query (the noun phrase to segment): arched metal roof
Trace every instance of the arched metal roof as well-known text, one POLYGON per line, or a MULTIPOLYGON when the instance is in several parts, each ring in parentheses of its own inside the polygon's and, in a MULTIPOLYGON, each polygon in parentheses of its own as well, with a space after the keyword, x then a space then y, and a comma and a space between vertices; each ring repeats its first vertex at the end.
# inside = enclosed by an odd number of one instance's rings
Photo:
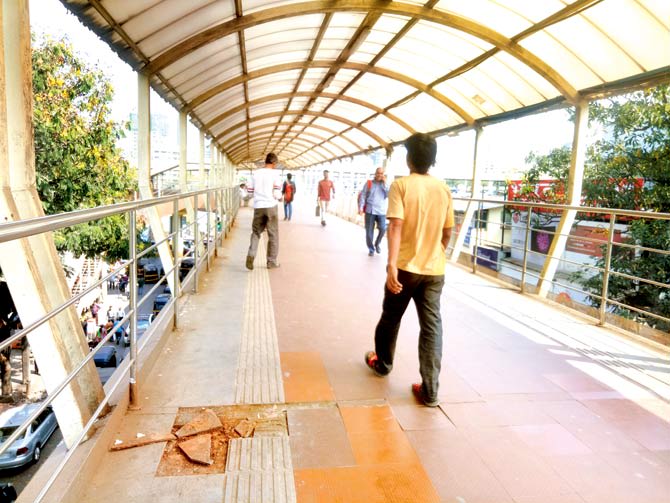
POLYGON ((106 40, 133 69, 149 74, 153 88, 214 139, 236 164, 254 162, 273 150, 287 167, 301 167, 378 148, 388 149, 415 131, 444 132, 483 125, 521 114, 670 80, 670 0, 416 0, 394 1, 370 0, 187 0, 62 0, 84 23, 106 40))

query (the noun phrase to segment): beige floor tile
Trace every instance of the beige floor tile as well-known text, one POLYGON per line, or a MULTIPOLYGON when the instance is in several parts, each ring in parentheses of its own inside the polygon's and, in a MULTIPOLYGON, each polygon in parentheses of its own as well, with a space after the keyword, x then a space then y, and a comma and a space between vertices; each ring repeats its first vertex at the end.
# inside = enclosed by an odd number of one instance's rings
POLYGON ((288 417, 289 439, 294 469, 351 466, 356 464, 354 456, 338 407, 331 407, 322 409, 288 409, 288 417))

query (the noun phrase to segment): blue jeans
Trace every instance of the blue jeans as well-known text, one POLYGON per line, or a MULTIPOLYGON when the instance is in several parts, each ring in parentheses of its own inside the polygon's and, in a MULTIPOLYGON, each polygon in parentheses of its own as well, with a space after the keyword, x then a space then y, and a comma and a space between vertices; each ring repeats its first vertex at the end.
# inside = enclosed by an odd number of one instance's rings
POLYGON ((290 220, 291 220, 292 214, 292 201, 290 202, 284 202, 284 215, 285 219, 290 220))
POLYGON ((411 299, 413 299, 416 307, 420 328, 418 349, 423 396, 427 402, 438 401, 439 375, 441 369, 442 347, 442 327, 440 309, 440 298, 444 283, 444 276, 421 275, 399 270, 398 279, 403 287, 399 294, 393 294, 385 287, 382 314, 375 331, 375 351, 378 357, 376 369, 379 374, 387 374, 392 370, 397 338, 402 317, 411 299))
POLYGON ((385 234, 386 228, 386 215, 374 215, 370 213, 365 213, 366 243, 370 252, 374 253, 376 248, 379 246, 385 234), (378 230, 378 234, 376 239, 373 244, 374 231, 375 223, 376 223, 378 230))

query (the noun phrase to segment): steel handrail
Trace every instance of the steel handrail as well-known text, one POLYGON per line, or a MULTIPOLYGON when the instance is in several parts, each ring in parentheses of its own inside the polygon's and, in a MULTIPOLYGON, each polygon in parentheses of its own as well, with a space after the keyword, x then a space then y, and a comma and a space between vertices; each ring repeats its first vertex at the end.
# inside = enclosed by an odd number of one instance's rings
MULTIPOLYGON (((617 217, 623 216, 640 219, 670 220, 670 213, 646 211, 564 205, 521 201, 506 201, 487 199, 454 197, 453 199, 468 202, 468 206, 474 202, 481 206, 483 202, 496 204, 500 206, 526 207, 530 216, 533 208, 547 209, 561 211, 575 211, 579 213, 599 214, 609 216, 608 240, 604 241, 591 238, 556 232, 542 229, 542 231, 553 236, 559 236, 593 242, 597 242, 606 248, 606 258, 607 262, 604 268, 595 267, 590 264, 582 264, 563 258, 557 259, 563 262, 591 269, 596 269, 603 273, 602 294, 600 295, 569 286, 552 279, 550 283, 572 290, 581 292, 592 298, 600 300, 599 322, 602 326, 605 321, 607 303, 664 321, 670 321, 667 317, 648 311, 643 310, 608 298, 609 276, 614 275, 641 282, 661 288, 670 288, 670 284, 663 283, 613 270, 609 265, 614 245, 635 250, 643 250, 664 255, 670 255, 670 251, 635 245, 627 243, 615 243, 612 238, 617 217)), ((522 276, 521 291, 524 292, 526 273, 541 280, 540 276, 528 273, 526 258, 529 253, 545 255, 528 249, 528 237, 533 228, 531 224, 532 219, 528 218, 525 226, 526 234, 524 248, 524 261, 521 272, 522 276)), ((473 271, 476 271, 477 262, 495 262, 489 259, 478 257, 475 261, 476 249, 482 244, 478 226, 472 254, 473 258, 473 271)))
MULTIPOLYGON (((140 210, 171 202, 178 207, 178 200, 191 197, 197 202, 199 195, 206 194, 209 202, 209 195, 231 187, 217 187, 137 201, 131 201, 110 205, 12 222, 0 223, 0 243, 48 232, 118 214, 129 213, 132 217, 140 210)), ((140 302, 112 326, 111 330, 100 340, 96 348, 90 351, 61 382, 17 428, 0 446, 0 455, 9 449, 28 427, 61 393, 79 374, 82 369, 91 361, 105 343, 115 334, 116 330, 129 320, 133 321, 138 307, 148 300, 149 296, 145 294, 140 302)), ((135 268, 139 259, 173 236, 177 230, 166 238, 154 244, 131 260, 113 270, 85 290, 67 300, 5 341, 0 345, 1 349, 24 337, 62 312, 115 275, 127 267, 135 268)), ((39 494, 37 501, 41 500, 53 483, 65 464, 81 441, 95 422, 111 397, 111 393, 118 387, 127 371, 131 370, 136 361, 136 357, 130 359, 128 366, 119 379, 105 396, 66 455, 64 460, 39 494)), ((156 290, 166 280, 167 275, 179 266, 176 262, 170 270, 149 292, 156 290)), ((177 301, 178 284, 167 306, 173 305, 177 301)), ((134 292, 137 288, 137 284, 129 285, 134 292)), ((207 258, 212 251, 208 247, 207 258)), ((194 268, 199 267, 196 261, 194 268)), ((217 209, 221 211, 220 205, 217 209)))
POLYGON ((558 204, 530 202, 526 201, 506 200, 471 198, 464 198, 455 196, 451 199, 468 202, 485 203, 493 203, 502 206, 525 206, 531 208, 536 208, 565 211, 566 210, 573 210, 582 213, 613 214, 620 216, 625 216, 643 218, 649 218, 663 220, 670 220, 670 213, 636 210, 628 210, 616 208, 614 209, 598 207, 577 206, 558 204))
POLYGON ((17 221, 0 223, 0 243, 60 229, 122 213, 140 210, 194 196, 218 190, 218 188, 206 188, 193 191, 141 200, 118 203, 111 205, 85 209, 17 221))

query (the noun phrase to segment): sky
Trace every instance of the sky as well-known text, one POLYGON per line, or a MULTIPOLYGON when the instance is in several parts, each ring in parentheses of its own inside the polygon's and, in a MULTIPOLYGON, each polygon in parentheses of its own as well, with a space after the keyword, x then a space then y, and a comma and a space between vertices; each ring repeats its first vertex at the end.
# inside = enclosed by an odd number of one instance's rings
MULTIPOLYGON (((519 173, 526 168, 524 160, 530 151, 546 153, 553 148, 571 143, 573 127, 566 110, 557 110, 527 117, 484 128, 478 163, 484 178, 517 178, 519 173)), ((104 42, 81 24, 76 17, 69 13, 58 0, 30 0, 31 29, 38 34, 47 34, 57 38, 65 35, 72 43, 77 53, 91 64, 100 68, 110 79, 115 90, 112 112, 115 121, 127 121, 129 114, 137 110, 137 76, 104 42)), ((472 167, 474 133, 470 130, 455 137, 443 138, 439 141, 438 160, 435 170, 436 176, 454 178, 468 178, 472 167)), ((167 115, 174 128, 170 130, 177 142, 178 115, 174 108, 152 91, 151 112, 167 115)), ((198 161, 198 131, 189 121, 188 140, 189 149, 188 162, 198 161)), ((596 138, 593 131, 590 140, 596 138)))

